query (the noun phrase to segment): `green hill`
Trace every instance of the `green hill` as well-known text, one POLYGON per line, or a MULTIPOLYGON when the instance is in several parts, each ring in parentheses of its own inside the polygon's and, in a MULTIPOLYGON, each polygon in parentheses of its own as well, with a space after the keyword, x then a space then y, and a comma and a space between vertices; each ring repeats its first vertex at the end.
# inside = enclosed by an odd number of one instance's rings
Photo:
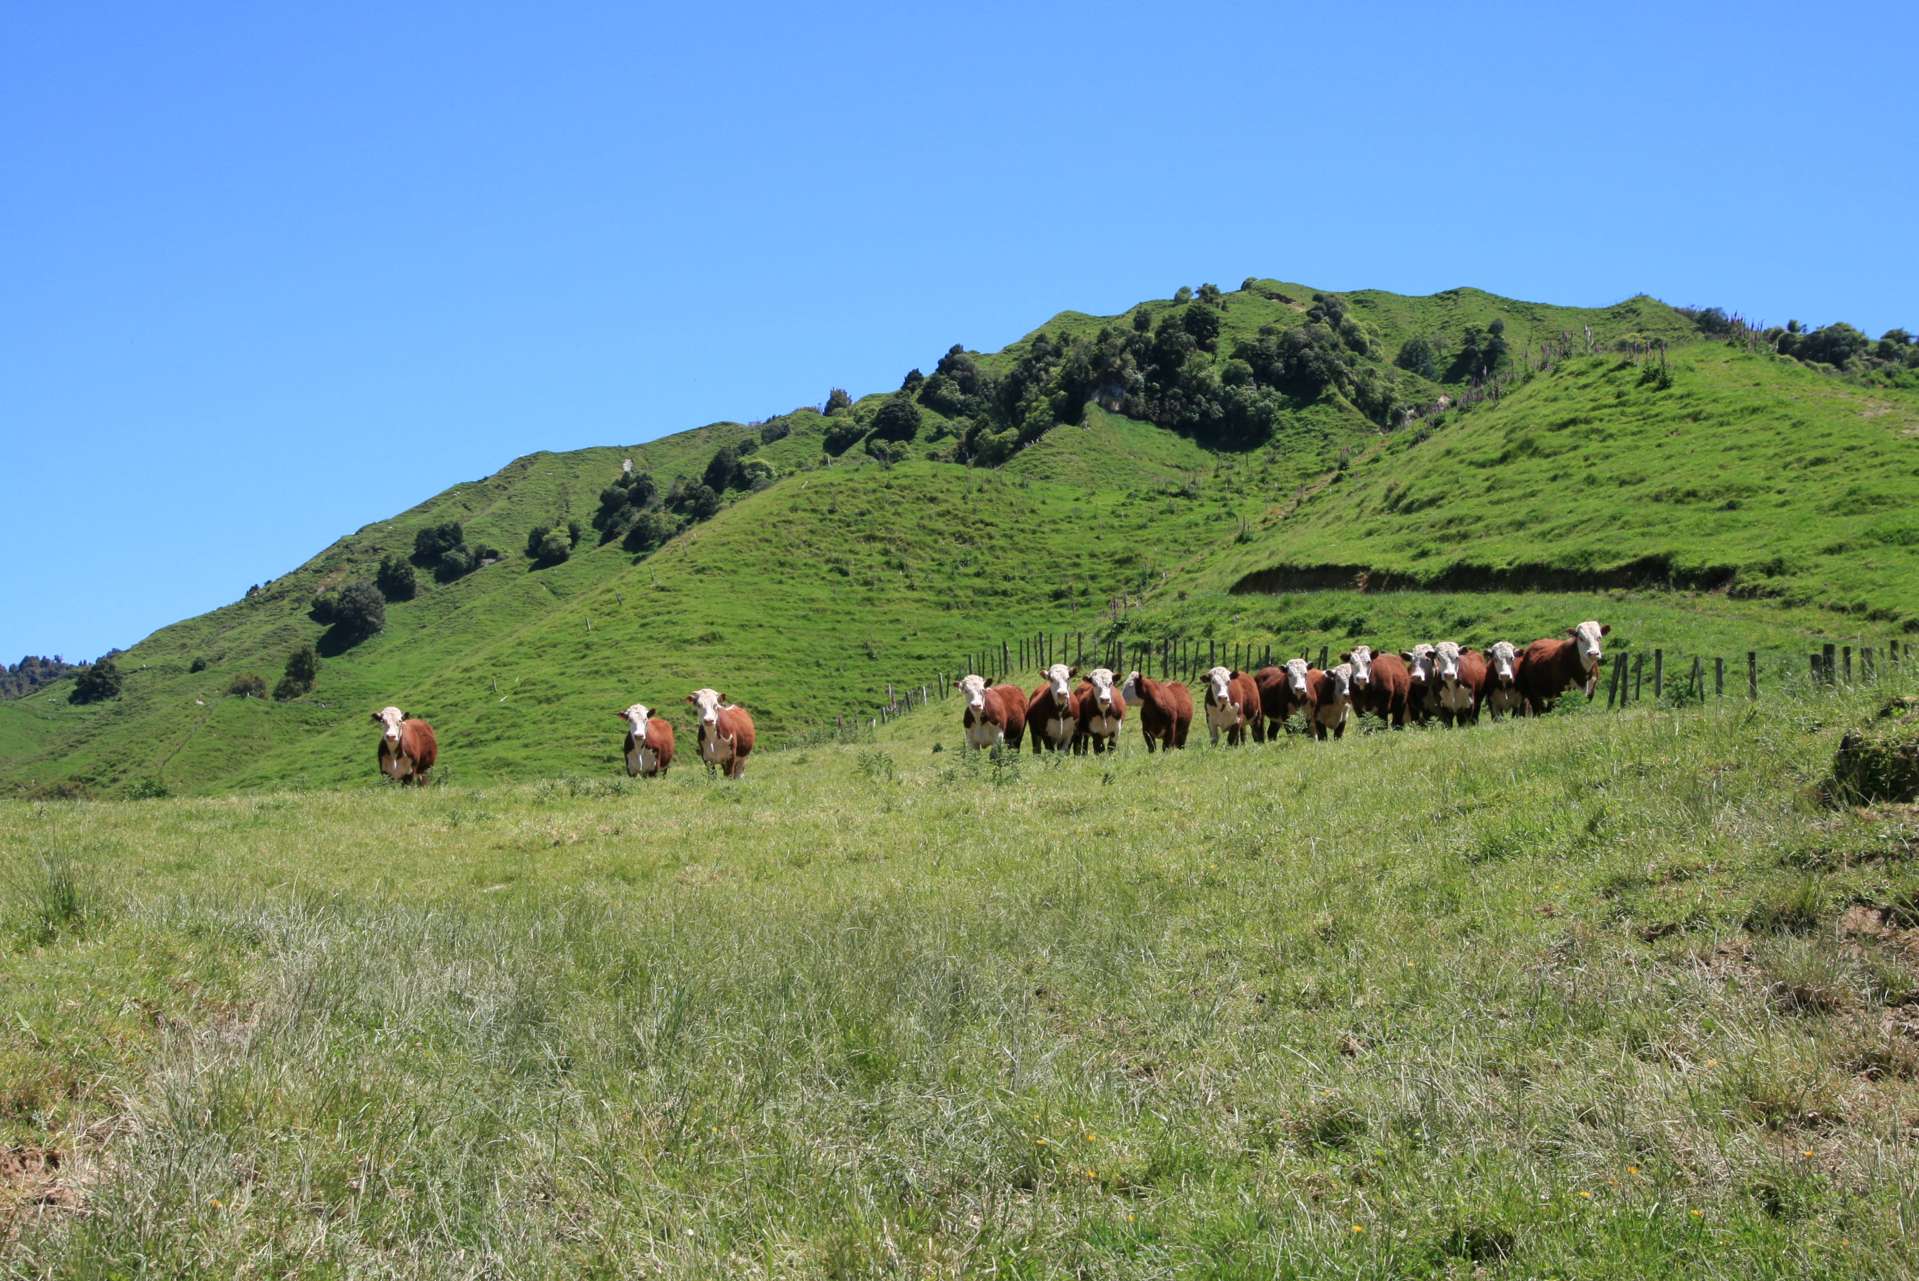
POLYGON ((1463 288, 1423 299, 1259 281, 1219 297, 1146 303, 1116 318, 1065 313, 999 353, 951 352, 906 394, 868 396, 830 417, 806 408, 762 424, 718 423, 642 445, 535 454, 352 534, 235 604, 161 629, 116 659, 126 682, 117 700, 73 706, 69 680, 0 704, 0 788, 202 793, 370 778, 369 709, 395 702, 441 728, 447 778, 469 782, 614 768, 615 708, 643 699, 676 714, 687 689, 710 684, 756 711, 767 747, 794 743, 870 713, 889 685, 932 681, 1003 638, 1069 628, 1098 644, 1201 636, 1277 648, 1501 630, 1520 640, 1595 614, 1616 622, 1616 643, 1731 655, 1755 647, 1797 658, 1807 637, 1880 637, 1915 624, 1919 396, 1704 336, 1696 320, 1644 296, 1601 310, 1526 304, 1463 288), (502 559, 444 583, 422 567, 417 598, 390 602, 379 634, 325 657, 314 692, 285 704, 226 695, 236 678, 255 672, 271 686, 291 650, 329 634, 309 613, 313 599, 412 551, 419 532, 452 521, 502 559), (546 568, 520 552, 533 525, 592 524, 626 459, 655 482, 649 514, 678 532, 654 549, 623 536, 637 506, 546 568), (709 517, 677 503, 728 446, 749 463, 709 517), (898 405, 918 416, 911 440, 880 438, 898 405))

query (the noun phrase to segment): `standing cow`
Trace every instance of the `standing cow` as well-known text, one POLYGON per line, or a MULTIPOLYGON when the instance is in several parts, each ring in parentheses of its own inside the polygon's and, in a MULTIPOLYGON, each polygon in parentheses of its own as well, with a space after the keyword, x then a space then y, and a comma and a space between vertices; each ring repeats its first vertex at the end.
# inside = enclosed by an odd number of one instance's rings
POLYGON ((1134 670, 1129 673, 1122 689, 1123 698, 1138 708, 1137 717, 1149 754, 1158 748, 1169 751, 1175 748, 1184 748, 1194 712, 1193 703, 1188 689, 1182 682, 1153 680, 1134 670))
POLYGON ((1424 724, 1439 713, 1439 684, 1434 665, 1435 645, 1428 643, 1420 643, 1400 654, 1407 668, 1409 681, 1408 716, 1417 723, 1424 724))
POLYGON ((428 781, 427 775, 437 760, 437 738, 431 726, 423 720, 409 718, 397 707, 389 706, 372 714, 370 719, 383 727, 377 756, 380 772, 404 785, 425 785, 428 781))
POLYGON ((744 708, 728 704, 720 693, 710 688, 701 688, 689 694, 686 701, 695 708, 699 723, 699 750, 710 774, 721 768, 729 779, 742 778, 746 760, 755 745, 754 723, 744 708))
POLYGON ((1282 665, 1264 667, 1254 674, 1254 682, 1260 701, 1266 739, 1273 742, 1295 714, 1305 714, 1310 724, 1312 708, 1312 686, 1309 676, 1311 669, 1308 660, 1302 657, 1288 660, 1282 665))
POLYGON ((1043 750, 1066 751, 1073 747, 1079 731, 1079 699, 1071 684, 1076 668, 1057 662, 1043 671, 1044 682, 1033 691, 1027 705, 1026 722, 1033 752, 1037 753, 1043 750))
POLYGON ((987 686, 984 676, 970 674, 955 682, 964 699, 963 724, 967 744, 973 748, 1010 747, 1017 752, 1024 731, 1027 699, 1024 691, 1013 685, 987 686))
POLYGON ((673 758, 675 740, 671 723, 655 714, 644 704, 637 703, 615 714, 628 726, 623 746, 623 755, 629 777, 665 777, 673 758))
POLYGON ((1372 713, 1395 728, 1404 728, 1408 716, 1411 685, 1409 672, 1405 663, 1398 655, 1386 651, 1375 655, 1369 646, 1357 645, 1341 658, 1352 665, 1353 704, 1356 713, 1372 713))
POLYGON ((1487 670, 1484 656, 1474 649, 1462 649, 1457 643, 1448 641, 1435 645, 1434 665, 1438 688, 1439 716, 1447 727, 1467 723, 1477 723, 1487 670))
POLYGON ((1610 633, 1610 626, 1588 619, 1570 630, 1564 639, 1543 638, 1532 642, 1520 656, 1519 689, 1527 715, 1538 715, 1550 710, 1555 699, 1569 687, 1582 684, 1589 701, 1595 694, 1599 666, 1603 658, 1601 638, 1610 633))
POLYGON ((1216 666, 1206 671, 1204 696, 1205 712, 1212 744, 1217 746, 1224 731, 1228 745, 1241 745, 1249 735, 1256 735, 1260 741, 1264 740, 1264 725, 1260 695, 1254 679, 1244 672, 1222 666, 1216 666))
POLYGON ((1329 669, 1308 671, 1308 679, 1313 690, 1312 725, 1315 738, 1322 741, 1330 734, 1335 740, 1342 737, 1351 714, 1352 702, 1352 664, 1343 662, 1329 669))
POLYGON ((1523 668, 1523 660, 1512 643, 1498 640, 1487 651, 1488 667, 1482 703, 1496 721, 1508 714, 1517 716, 1524 715, 1524 702, 1518 682, 1519 673, 1523 668))
POLYGON ((1110 749, 1117 750, 1126 704, 1123 694, 1115 685, 1115 675, 1109 668, 1097 667, 1087 674, 1077 692, 1079 717, 1075 751, 1083 754, 1089 746, 1095 755, 1110 749))

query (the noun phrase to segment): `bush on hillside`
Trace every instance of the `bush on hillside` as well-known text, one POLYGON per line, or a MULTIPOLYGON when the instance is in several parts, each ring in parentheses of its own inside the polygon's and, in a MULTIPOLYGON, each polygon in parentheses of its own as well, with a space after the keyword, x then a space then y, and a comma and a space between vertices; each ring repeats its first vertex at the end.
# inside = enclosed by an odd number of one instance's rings
POLYGON ((915 367, 904 376, 900 390, 909 394, 916 393, 925 382, 925 376, 919 368, 915 367))
POLYGON ((739 471, 738 482, 741 488, 751 491, 757 491, 768 487, 777 479, 778 471, 772 464, 762 459, 754 458, 743 461, 739 471))
POLYGON ((880 440, 903 443, 913 441, 919 433, 922 419, 919 409, 906 394, 896 394, 883 404, 872 420, 871 434, 880 440))
POLYGON ((784 418, 774 418, 763 424, 760 429, 760 440, 762 444, 769 445, 790 435, 792 430, 790 421, 784 418))
POLYGON ((189 674, 196 674, 205 671, 209 665, 208 660, 202 656, 197 656, 189 663, 189 674))
POLYGON ((696 483, 686 487, 674 505, 676 511, 695 522, 708 519, 720 510, 721 502, 719 494, 706 483, 696 483))
POLYGON ((383 628, 385 600, 374 583, 364 580, 357 580, 340 589, 328 638, 337 649, 347 648, 377 633, 383 628))
POLYGON ((717 493, 723 493, 736 486, 740 463, 738 450, 729 444, 719 448, 709 461, 703 475, 704 484, 717 493))
POLYGON ((406 560, 396 555, 389 555, 382 558, 375 579, 376 585, 387 602, 412 600, 417 593, 417 580, 413 566, 406 560))
POLYGON ((1174 304, 1184 304, 1190 302, 1193 297, 1193 290, 1186 286, 1181 286, 1176 291, 1173 297, 1174 304))
POLYGON ((310 603, 308 614, 313 621, 323 624, 330 624, 335 621, 338 604, 338 594, 336 590, 326 589, 315 594, 310 603))
POLYGON ((822 439, 822 450, 826 453, 837 457, 866 435, 867 425, 849 418, 836 422, 830 426, 822 439))
POLYGON ((416 533, 413 557, 414 562, 424 567, 435 565, 447 551, 462 546, 465 542, 463 528, 459 522, 454 521, 424 528, 416 533))
POLYGON ((1196 297, 1197 302, 1204 306, 1220 309, 1224 309, 1226 305, 1224 294, 1216 284, 1210 283, 1203 283, 1198 289, 1196 297))
POLYGON ((282 678, 273 690, 273 697, 279 701, 288 701, 310 692, 316 682, 319 663, 319 657, 312 644, 305 644, 292 651, 287 660, 282 678))
POLYGON ((86 704, 117 698, 122 690, 123 678, 112 658, 102 658, 79 672, 69 698, 69 703, 86 704))
POLYGON ((822 412, 829 417, 842 413, 851 408, 853 402, 848 392, 844 388, 835 387, 830 390, 822 412))
POLYGON ((1394 360, 1395 366, 1429 380, 1438 381, 1439 375, 1438 356, 1432 344, 1424 337, 1415 337, 1406 341, 1401 347, 1394 360))
POLYGON ((655 509, 640 513, 624 533, 622 545, 628 551, 640 554, 649 553, 670 539, 679 530, 678 522, 663 511, 655 509))
POLYGON ((1870 341, 1864 333, 1844 322, 1836 322, 1802 334, 1791 330, 1779 340, 1778 350, 1797 359, 1827 364, 1844 369, 1853 358, 1870 348, 1870 341))
POLYGON ((226 692, 230 696, 244 698, 262 698, 266 697, 267 687, 264 678, 257 674, 245 674, 236 677, 229 685, 226 692))

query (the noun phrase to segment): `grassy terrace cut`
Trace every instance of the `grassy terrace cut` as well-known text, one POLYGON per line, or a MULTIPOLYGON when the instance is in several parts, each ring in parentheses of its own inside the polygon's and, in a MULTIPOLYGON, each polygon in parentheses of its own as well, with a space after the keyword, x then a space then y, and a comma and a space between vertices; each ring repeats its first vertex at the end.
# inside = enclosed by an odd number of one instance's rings
POLYGON ((136 803, 0 804, 0 1233, 10 1275, 927 1275, 1726 1276, 1900 1275, 1911 1261, 1919 1116, 1919 819, 1822 809, 1811 790, 1867 697, 1841 695, 1681 712, 1571 713, 1536 722, 1146 757, 1131 730, 1121 758, 1001 762, 959 752, 951 703, 895 723, 880 744, 767 753, 739 785, 712 785, 690 768, 655 786, 601 778, 414 793, 379 787, 136 803))

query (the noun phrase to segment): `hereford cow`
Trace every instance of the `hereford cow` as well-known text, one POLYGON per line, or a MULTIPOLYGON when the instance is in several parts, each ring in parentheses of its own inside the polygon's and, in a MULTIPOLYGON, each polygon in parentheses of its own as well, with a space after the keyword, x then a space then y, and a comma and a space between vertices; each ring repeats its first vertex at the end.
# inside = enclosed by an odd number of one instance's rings
POLYGON ((1330 732, 1335 740, 1342 737, 1351 713, 1352 703, 1352 665, 1346 661, 1326 670, 1312 669, 1307 675, 1313 691, 1312 714, 1313 732, 1317 740, 1324 740, 1330 732))
POLYGON ((1249 735, 1256 734, 1260 742, 1265 738, 1261 696, 1255 682, 1247 673, 1216 665, 1205 674, 1206 684, 1203 691, 1206 718, 1213 746, 1217 746, 1224 731, 1229 745, 1241 745, 1249 735))
POLYGON ((1295 713, 1304 713, 1310 722, 1312 706, 1312 687, 1309 679, 1310 665, 1304 657, 1288 660, 1282 665, 1264 667, 1254 674, 1254 683, 1260 699, 1261 713, 1265 723, 1265 736, 1268 741, 1274 741, 1295 713))
POLYGON ((1518 683, 1518 674, 1523 667, 1523 661, 1512 642, 1498 641, 1487 650, 1488 665, 1485 684, 1481 702, 1495 721, 1509 714, 1524 715, 1524 706, 1518 683))
POLYGON ((1044 670, 1045 682, 1033 691, 1026 708, 1026 725, 1033 753, 1044 750, 1065 751, 1073 747, 1078 735, 1079 721, 1079 700, 1070 683, 1077 670, 1063 663, 1057 663, 1044 670))
POLYGON ((1435 672, 1434 659, 1435 645, 1422 643, 1400 654, 1407 667, 1409 681, 1408 714, 1416 722, 1423 724, 1439 713, 1439 683, 1435 672))
POLYGON ((1610 633, 1610 627, 1588 619, 1569 631, 1565 639, 1542 638, 1529 644, 1519 659, 1518 686, 1526 714, 1538 715, 1550 710, 1555 699, 1569 687, 1582 684, 1589 700, 1594 696, 1599 668, 1603 657, 1601 638, 1610 633))
POLYGON ((635 704, 616 714, 628 727, 623 746, 623 755, 629 777, 664 777, 674 756, 674 734, 670 722, 656 715, 645 704, 635 704))
POLYGON ((1461 723, 1477 723, 1487 672, 1485 657, 1475 650, 1461 648, 1457 643, 1448 641, 1436 644, 1433 659, 1438 692, 1439 716, 1448 728, 1461 723))
POLYGON ((1181 682, 1152 680, 1136 670, 1128 673, 1121 695, 1138 709, 1137 717, 1149 753, 1161 747, 1168 751, 1184 747, 1194 713, 1193 703, 1188 688, 1181 682))
POLYGON ((1340 657, 1352 665, 1353 704, 1356 713, 1372 713, 1395 728, 1403 728, 1408 717, 1411 686, 1409 669, 1399 656, 1386 651, 1375 655, 1368 646, 1359 645, 1340 657))
POLYGON ((1115 685, 1115 675, 1109 668, 1097 667, 1087 674, 1077 692, 1079 708, 1078 727, 1075 752, 1083 753, 1090 747, 1094 754, 1100 754, 1109 749, 1117 750, 1126 704, 1123 694, 1115 685))
POLYGON ((1024 732, 1027 699, 1024 691, 1013 685, 988 686, 982 675, 970 674, 955 682, 964 699, 963 724, 967 744, 975 749, 1009 745, 1017 751, 1024 732))
POLYGON ((428 781, 427 775, 437 760, 437 739, 431 726, 423 720, 409 718, 397 707, 389 706, 372 714, 371 719, 384 728, 378 750, 379 772, 403 784, 425 785, 428 781))
POLYGON ((694 706, 699 720, 699 751, 710 775, 716 768, 724 770, 726 778, 737 779, 743 776, 744 766, 755 744, 754 723, 744 708, 727 704, 722 694, 710 688, 701 688, 687 695, 687 702, 694 706))

